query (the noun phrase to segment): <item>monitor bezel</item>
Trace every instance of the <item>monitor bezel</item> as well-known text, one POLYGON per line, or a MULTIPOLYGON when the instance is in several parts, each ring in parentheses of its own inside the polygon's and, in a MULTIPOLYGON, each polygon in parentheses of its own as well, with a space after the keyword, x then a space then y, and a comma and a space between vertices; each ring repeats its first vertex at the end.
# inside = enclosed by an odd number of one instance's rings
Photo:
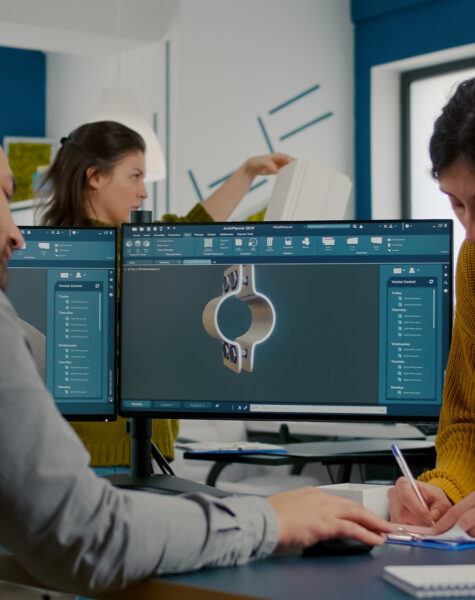
POLYGON ((118 340, 118 281, 119 270, 118 265, 118 252, 119 236, 120 232, 119 228, 111 226, 71 226, 63 227, 36 225, 24 225, 18 224, 17 227, 21 230, 27 229, 42 230, 57 230, 70 231, 75 230, 106 231, 113 231, 114 250, 115 260, 114 267, 116 275, 114 285, 114 291, 115 301, 113 304, 113 321, 115 328, 113 355, 113 371, 114 387, 113 414, 76 414, 70 413, 66 414, 62 412, 60 407, 49 390, 56 407, 65 420, 69 422, 112 422, 117 420, 118 416, 118 402, 119 396, 118 389, 119 379, 118 340))
POLYGON ((448 258, 450 272, 449 291, 449 324, 448 331, 449 351, 453 325, 453 286, 454 276, 453 219, 385 219, 331 220, 265 221, 241 221, 223 222, 219 221, 203 222, 173 222, 165 223, 157 222, 134 224, 136 223, 125 223, 121 225, 120 239, 119 280, 119 295, 121 299, 119 309, 118 364, 118 415, 127 418, 218 420, 260 421, 299 422, 331 422, 380 423, 406 423, 437 422, 440 415, 375 415, 347 413, 249 413, 222 412, 216 413, 203 411, 191 412, 162 411, 158 412, 151 410, 131 410, 122 408, 121 381, 122 337, 123 299, 124 239, 124 229, 128 227, 153 225, 158 226, 176 226, 184 229, 188 227, 218 225, 216 226, 282 225, 286 223, 295 225, 302 224, 311 224, 329 226, 333 224, 374 224, 429 223, 447 223, 449 227, 448 233, 450 237, 450 254, 448 258))

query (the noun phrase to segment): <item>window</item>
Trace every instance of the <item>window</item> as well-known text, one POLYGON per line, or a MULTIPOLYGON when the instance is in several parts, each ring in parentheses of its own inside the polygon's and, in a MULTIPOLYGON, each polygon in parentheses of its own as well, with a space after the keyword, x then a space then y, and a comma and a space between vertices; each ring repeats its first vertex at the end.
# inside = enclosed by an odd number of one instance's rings
POLYGON ((454 260, 456 260, 460 246, 465 236, 462 225, 455 218, 448 200, 440 191, 437 182, 431 177, 431 166, 428 149, 434 122, 449 99, 458 83, 475 75, 475 58, 471 58, 405 72, 401 76, 401 120, 402 128, 401 151, 401 178, 402 212, 403 218, 454 218, 454 260))

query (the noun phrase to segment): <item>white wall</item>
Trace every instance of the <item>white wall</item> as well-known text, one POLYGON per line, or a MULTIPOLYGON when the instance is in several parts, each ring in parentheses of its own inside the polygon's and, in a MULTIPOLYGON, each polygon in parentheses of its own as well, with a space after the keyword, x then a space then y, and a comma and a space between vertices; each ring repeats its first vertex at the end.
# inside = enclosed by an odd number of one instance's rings
MULTIPOLYGON (((315 158, 353 176, 353 41, 348 1, 297 0, 289 3, 285 0, 203 0, 199 2, 183 1, 178 32, 171 42, 178 46, 175 80, 172 84, 172 98, 175 109, 173 126, 178 129, 172 160, 179 177, 173 181, 173 196, 182 212, 195 195, 185 171, 192 169, 203 192, 209 191, 207 185, 234 169, 249 156, 268 152, 268 147, 257 121, 258 115, 262 118, 274 148, 298 157, 315 158), (278 137, 329 111, 333 111, 333 116, 280 143, 278 137), (321 88, 270 117, 267 111, 319 83, 321 88)), ((269 196, 271 184, 266 184, 250 196, 269 196)))
MULTIPOLYGON (((134 89, 138 107, 152 126, 154 113, 163 114, 163 80, 164 44, 159 42, 121 54, 118 65, 117 57, 91 57, 77 54, 47 53, 47 97, 46 132, 48 137, 58 140, 78 126, 91 120, 98 109, 102 88, 118 84, 130 86, 134 89)), ((146 208, 152 209, 153 187, 148 185, 149 199, 146 208)), ((159 190, 165 186, 162 182, 158 187, 158 192, 164 194, 159 190)))
MULTIPOLYGON (((300 157, 317 159, 353 177, 353 34, 348 0, 238 0, 182 0, 180 13, 175 17, 175 24, 164 39, 121 55, 121 83, 134 86, 145 114, 152 121, 152 114, 157 111, 159 135, 165 143, 165 42, 170 50, 170 164, 169 193, 172 211, 183 214, 198 200, 187 171, 192 171, 204 196, 210 193, 208 185, 236 168, 250 155, 268 153, 268 147, 256 118, 261 117, 275 149, 300 157), (320 88, 271 116, 269 110, 320 83, 320 88), (332 116, 280 142, 278 137, 331 111, 332 116)), ((101 86, 116 83, 116 60, 105 56, 92 58, 85 55, 49 54, 47 62, 47 135, 58 139, 89 118, 96 110, 101 86)), ((270 194, 270 182, 250 193, 247 202, 256 206, 270 194)), ((159 212, 165 210, 165 183, 158 184, 159 212)))

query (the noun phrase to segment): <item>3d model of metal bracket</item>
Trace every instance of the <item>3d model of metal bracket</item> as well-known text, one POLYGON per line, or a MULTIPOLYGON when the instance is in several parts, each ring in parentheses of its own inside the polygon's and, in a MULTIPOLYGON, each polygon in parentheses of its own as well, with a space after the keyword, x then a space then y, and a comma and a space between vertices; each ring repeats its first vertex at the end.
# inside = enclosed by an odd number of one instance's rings
POLYGON ((276 318, 274 306, 269 298, 255 289, 255 272, 253 264, 239 265, 230 266, 224 273, 224 278, 222 295, 209 301, 203 310, 202 317, 203 326, 209 335, 222 341, 222 352, 224 365, 235 372, 240 373, 242 369, 252 372, 253 368, 255 346, 265 341, 272 333, 275 326, 276 318), (218 323, 218 315, 220 308, 225 301, 231 297, 235 298, 247 304, 251 312, 251 324, 247 332, 234 340, 227 338, 220 329, 218 323))

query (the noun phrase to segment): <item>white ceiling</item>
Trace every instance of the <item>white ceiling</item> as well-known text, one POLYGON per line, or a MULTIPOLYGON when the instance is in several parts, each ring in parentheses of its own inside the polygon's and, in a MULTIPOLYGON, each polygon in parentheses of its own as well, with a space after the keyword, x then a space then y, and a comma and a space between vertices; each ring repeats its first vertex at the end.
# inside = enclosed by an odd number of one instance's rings
POLYGON ((50 51, 98 55, 108 55, 150 44, 161 39, 170 27, 179 10, 180 0, 0 0, 0 45, 50 51))

